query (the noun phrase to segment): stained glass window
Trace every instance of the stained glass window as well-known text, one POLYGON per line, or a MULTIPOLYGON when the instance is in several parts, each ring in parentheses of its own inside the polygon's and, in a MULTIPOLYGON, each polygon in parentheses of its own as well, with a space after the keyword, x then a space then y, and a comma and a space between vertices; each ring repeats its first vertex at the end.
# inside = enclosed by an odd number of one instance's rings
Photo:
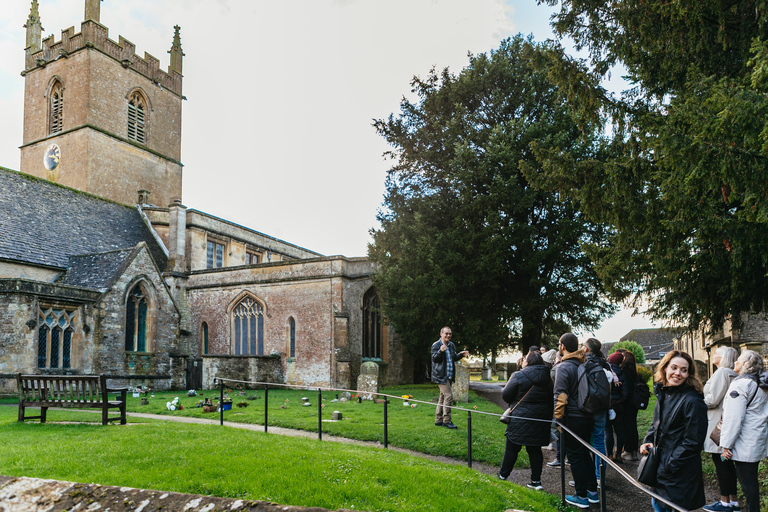
POLYGON ((261 305, 249 297, 246 297, 234 308, 232 313, 233 333, 234 337, 233 341, 232 352, 235 355, 263 355, 264 349, 263 333, 264 331, 264 320, 263 309, 261 305))
POLYGON ((39 310, 38 320, 39 326, 37 347, 38 351, 37 358, 37 368, 67 369, 72 367, 72 358, 74 327, 76 312, 62 309, 48 308, 39 310))
POLYGON ((290 340, 289 357, 295 357, 296 339, 296 330, 295 321, 292 317, 289 320, 289 331, 290 340))
POLYGON ((378 296, 374 288, 365 293, 363 304, 363 343, 362 358, 382 358, 382 332, 381 317, 378 296))
POLYGON ((147 298, 140 284, 136 284, 130 292, 126 306, 126 321, 125 350, 143 352, 147 351, 147 298))

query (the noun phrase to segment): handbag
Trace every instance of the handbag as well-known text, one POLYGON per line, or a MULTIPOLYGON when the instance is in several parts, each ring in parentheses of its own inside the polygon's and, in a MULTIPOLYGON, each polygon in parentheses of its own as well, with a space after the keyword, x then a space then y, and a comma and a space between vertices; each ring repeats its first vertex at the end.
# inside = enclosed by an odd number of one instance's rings
POLYGON ((512 418, 512 414, 519 404, 524 400, 527 395, 533 389, 533 385, 525 394, 515 405, 514 407, 510 407, 506 409, 499 419, 500 423, 509 424, 512 418))
POLYGON ((657 475, 660 459, 660 455, 655 445, 649 448, 649 453, 642 457, 639 463, 637 473, 637 480, 642 483, 651 487, 655 487, 657 484, 657 475))

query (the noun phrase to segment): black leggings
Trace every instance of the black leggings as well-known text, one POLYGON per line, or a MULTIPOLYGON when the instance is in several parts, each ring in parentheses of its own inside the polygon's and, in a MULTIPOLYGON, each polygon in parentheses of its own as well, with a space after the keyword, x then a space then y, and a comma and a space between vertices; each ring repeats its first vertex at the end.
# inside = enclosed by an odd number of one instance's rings
MULTIPOLYGON (((500 475, 505 478, 508 477, 515 465, 517 458, 522 446, 512 442, 507 437, 506 442, 505 451, 500 471, 500 475)), ((531 481, 540 481, 541 477, 543 462, 542 446, 534 446, 526 445, 525 447, 529 458, 531 470, 531 481)))
POLYGON ((717 479, 721 496, 733 496, 737 495, 737 475, 733 460, 721 460, 721 454, 717 453, 712 453, 712 459, 715 467, 717 479))
POLYGON ((746 512, 760 512, 759 486, 758 477, 758 468, 759 462, 744 462, 734 461, 736 473, 746 500, 746 512))

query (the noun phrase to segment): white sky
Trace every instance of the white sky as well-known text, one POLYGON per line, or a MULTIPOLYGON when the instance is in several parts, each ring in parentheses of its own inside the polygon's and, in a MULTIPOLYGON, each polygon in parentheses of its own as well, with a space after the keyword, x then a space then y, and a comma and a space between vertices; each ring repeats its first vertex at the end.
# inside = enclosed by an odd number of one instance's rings
MULTIPOLYGON (((542 40, 552 37, 548 22, 550 9, 531 0, 103 0, 100 19, 116 42, 121 35, 135 44, 137 54, 149 53, 160 59, 162 69, 167 69, 174 25, 181 25, 184 80, 182 159, 184 166, 183 203, 189 206, 327 255, 364 256, 383 198, 387 163, 381 155, 389 148, 371 126, 373 120, 398 112, 401 96, 410 94, 409 80, 415 75, 425 76, 432 66, 459 71, 468 63, 467 52, 482 53, 498 48, 501 39, 521 32, 542 40)), ((31 0, 0 0, 0 166, 19 170, 23 107, 24 26, 31 0)), ((38 0, 45 37, 52 34, 60 41, 61 30, 73 26, 79 32, 85 0, 38 0)), ((649 321, 623 312, 594 334, 603 341, 613 341, 633 328, 650 327, 649 321)))

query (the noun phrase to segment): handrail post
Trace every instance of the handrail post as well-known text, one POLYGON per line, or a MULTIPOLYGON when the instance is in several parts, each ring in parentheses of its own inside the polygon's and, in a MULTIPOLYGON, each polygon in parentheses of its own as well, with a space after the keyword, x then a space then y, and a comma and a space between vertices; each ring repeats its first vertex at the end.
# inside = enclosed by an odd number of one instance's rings
POLYGON ((606 512, 606 473, 605 475, 607 465, 604 458, 600 457, 600 508, 601 512, 606 512))
POLYGON ((388 448, 388 406, 389 400, 388 402, 386 395, 384 398, 384 445, 385 449, 388 448))
POLYGON ((268 385, 265 385, 265 399, 264 420, 264 432, 266 433, 268 430, 268 392, 269 390, 268 385))
POLYGON ((564 428, 561 428, 560 443, 560 462, 561 484, 561 500, 563 507, 565 504, 565 487, 566 483, 565 476, 565 461, 566 457, 565 454, 566 444, 565 440, 567 433, 564 428))
POLYGON ((220 399, 219 403, 220 413, 220 425, 223 426, 224 410, 224 385, 223 380, 220 379, 220 399))
POLYGON ((472 432, 471 411, 468 411, 468 421, 467 425, 468 433, 467 431, 468 443, 468 467, 472 469, 472 432))
POLYGON ((321 388, 318 388, 318 439, 322 441, 322 392, 321 388))

